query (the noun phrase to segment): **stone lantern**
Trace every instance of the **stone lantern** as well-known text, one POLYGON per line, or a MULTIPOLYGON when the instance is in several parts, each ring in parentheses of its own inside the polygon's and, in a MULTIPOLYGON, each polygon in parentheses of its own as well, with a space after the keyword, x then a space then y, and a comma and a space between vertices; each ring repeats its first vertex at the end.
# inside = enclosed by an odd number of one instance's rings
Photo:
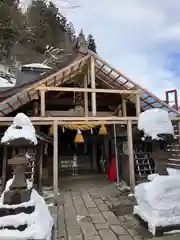
POLYGON ((13 124, 8 128, 3 137, 1 141, 7 148, 10 147, 15 149, 17 153, 16 155, 8 160, 7 164, 11 166, 13 170, 14 174, 13 179, 8 191, 5 191, 4 194, 3 203, 11 205, 12 204, 18 204, 29 201, 31 193, 31 188, 28 188, 25 173, 26 166, 28 165, 27 149, 32 148, 37 144, 37 141, 34 127, 27 116, 20 112, 14 119, 13 124))
POLYGON ((170 156, 170 152, 168 151, 167 150, 167 146, 172 144, 175 141, 174 132, 173 126, 168 114, 169 113, 164 110, 160 109, 151 109, 142 113, 139 118, 138 123, 138 129, 140 130, 143 142, 146 144, 146 148, 151 152, 150 156, 154 160, 156 167, 156 171, 161 175, 168 175, 166 168, 167 168, 167 163, 170 156))

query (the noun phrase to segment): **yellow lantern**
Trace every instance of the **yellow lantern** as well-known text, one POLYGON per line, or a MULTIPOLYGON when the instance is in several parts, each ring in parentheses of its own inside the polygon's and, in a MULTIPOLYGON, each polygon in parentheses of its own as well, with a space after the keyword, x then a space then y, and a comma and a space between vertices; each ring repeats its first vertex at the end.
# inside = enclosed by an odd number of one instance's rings
POLYGON ((107 130, 104 124, 101 124, 101 126, 99 130, 99 135, 106 136, 107 134, 107 130))
POLYGON ((49 135, 52 136, 53 136, 54 133, 53 128, 53 124, 49 129, 49 135))
POLYGON ((84 143, 84 139, 81 131, 78 129, 77 132, 75 139, 74 138, 75 143, 84 143))

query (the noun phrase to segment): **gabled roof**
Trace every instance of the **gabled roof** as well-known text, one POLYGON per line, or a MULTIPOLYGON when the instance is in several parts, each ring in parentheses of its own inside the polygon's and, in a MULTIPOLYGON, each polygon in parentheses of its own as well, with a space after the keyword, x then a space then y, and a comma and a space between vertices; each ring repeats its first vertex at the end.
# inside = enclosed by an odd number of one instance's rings
MULTIPOLYGON (((170 115, 173 116, 180 115, 180 112, 173 108, 172 107, 149 91, 133 81, 121 72, 114 68, 106 62, 100 58, 96 53, 91 52, 91 55, 93 55, 95 59, 96 73, 97 78, 105 84, 111 88, 119 88, 129 90, 140 90, 142 91, 141 98, 141 106, 143 110, 146 110, 152 108, 160 108, 165 110, 169 112, 170 115)), ((131 101, 135 101, 135 99, 131 98, 130 97, 131 101)))
MULTIPOLYGON (((62 84, 78 74, 86 70, 90 61, 90 57, 94 57, 95 61, 96 75, 97 80, 101 82, 109 88, 119 89, 136 90, 142 90, 141 99, 141 106, 144 111, 150 108, 160 108, 164 109, 168 111, 170 115, 175 116, 180 114, 177 110, 173 108, 150 92, 131 80, 122 73, 111 66, 106 62, 102 60, 99 56, 90 51, 86 56, 84 56, 70 64, 66 67, 60 70, 53 74, 31 84, 31 86, 28 86, 19 92, 1 102, 0 103, 0 116, 4 116, 13 111, 17 109, 21 106, 35 99, 39 98, 39 94, 36 88, 41 85, 52 86, 58 86, 62 84)), ((135 100, 131 97, 133 96, 129 96, 130 100, 133 101, 135 100)))

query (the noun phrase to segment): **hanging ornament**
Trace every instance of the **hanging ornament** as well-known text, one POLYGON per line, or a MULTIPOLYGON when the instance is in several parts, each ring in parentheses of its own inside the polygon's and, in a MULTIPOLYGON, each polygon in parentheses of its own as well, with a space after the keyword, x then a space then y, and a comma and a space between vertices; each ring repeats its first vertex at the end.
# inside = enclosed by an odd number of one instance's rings
POLYGON ((83 143, 84 141, 84 139, 81 131, 78 129, 77 132, 75 139, 74 138, 75 143, 83 143))
POLYGON ((62 131, 64 134, 65 130, 64 127, 62 127, 62 131))
POLYGON ((54 133, 53 128, 53 124, 49 129, 49 135, 52 136, 53 136, 54 133))
POLYGON ((107 134, 107 130, 104 124, 101 124, 101 126, 99 130, 99 135, 106 136, 107 134))
POLYGON ((91 133, 93 136, 93 129, 91 127, 91 133))

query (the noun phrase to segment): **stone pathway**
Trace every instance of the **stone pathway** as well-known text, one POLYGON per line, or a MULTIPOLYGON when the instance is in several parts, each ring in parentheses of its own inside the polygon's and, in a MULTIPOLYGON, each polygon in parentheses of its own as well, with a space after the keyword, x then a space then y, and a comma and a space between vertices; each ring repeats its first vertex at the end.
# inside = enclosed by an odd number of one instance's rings
MULTIPOLYGON (((117 191, 114 184, 108 182, 102 177, 88 179, 70 178, 72 180, 62 180, 60 184, 62 203, 58 208, 58 217, 56 223, 56 235, 55 239, 62 240, 133 240, 152 239, 151 235, 145 228, 141 226, 139 222, 132 214, 132 212, 118 216, 113 210, 113 206, 123 207, 122 198, 125 202, 125 198, 121 197, 117 191)), ((171 235, 160 238, 153 238, 153 240, 157 239, 162 240, 179 239, 180 235, 171 235)), ((52 215, 56 218, 57 214, 57 208, 51 208, 52 215)))

